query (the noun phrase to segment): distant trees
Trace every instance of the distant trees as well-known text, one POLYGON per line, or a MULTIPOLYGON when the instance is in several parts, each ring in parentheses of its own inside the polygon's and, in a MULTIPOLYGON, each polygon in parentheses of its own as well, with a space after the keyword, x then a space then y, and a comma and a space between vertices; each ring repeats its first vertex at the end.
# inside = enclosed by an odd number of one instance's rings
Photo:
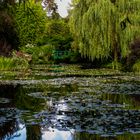
POLYGON ((68 25, 68 21, 67 21, 64 19, 49 19, 46 24, 45 33, 46 34, 45 39, 48 43, 53 45, 54 47, 55 45, 55 49, 60 50, 69 50, 71 47, 72 35, 71 37, 70 30, 68 25))
POLYGON ((102 59, 109 58, 109 57, 115 61, 115 62, 119 61, 122 57, 126 57, 128 55, 129 51, 129 47, 128 47, 131 42, 140 35, 140 1, 138 0, 133 1, 131 0, 74 0, 73 2, 73 6, 74 8, 71 13, 70 20, 71 29, 76 39, 74 40, 78 43, 78 47, 81 54, 85 57, 87 57, 92 60, 97 59, 102 59))

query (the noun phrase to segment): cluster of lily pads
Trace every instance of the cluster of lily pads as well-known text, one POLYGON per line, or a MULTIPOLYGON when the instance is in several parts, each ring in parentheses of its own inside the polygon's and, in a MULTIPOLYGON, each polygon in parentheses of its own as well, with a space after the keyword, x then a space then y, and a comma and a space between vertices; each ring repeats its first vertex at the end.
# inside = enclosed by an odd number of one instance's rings
POLYGON ((73 130, 80 132, 86 132, 94 134, 99 134, 103 136, 113 136, 124 133, 128 132, 135 133, 140 133, 140 109, 128 109, 131 103, 125 101, 121 103, 117 102, 116 103, 112 102, 111 98, 107 99, 101 97, 107 93, 115 96, 115 94, 120 95, 126 95, 134 93, 139 94, 140 89, 140 85, 137 83, 114 81, 111 82, 111 79, 96 77, 98 78, 86 78, 88 77, 82 78, 70 77, 68 78, 62 78, 50 79, 46 85, 45 84, 44 92, 37 92, 31 93, 28 95, 37 98, 43 98, 45 102, 44 103, 44 107, 43 111, 33 114, 32 119, 28 121, 28 124, 39 124, 43 127, 51 128, 68 131, 73 130))

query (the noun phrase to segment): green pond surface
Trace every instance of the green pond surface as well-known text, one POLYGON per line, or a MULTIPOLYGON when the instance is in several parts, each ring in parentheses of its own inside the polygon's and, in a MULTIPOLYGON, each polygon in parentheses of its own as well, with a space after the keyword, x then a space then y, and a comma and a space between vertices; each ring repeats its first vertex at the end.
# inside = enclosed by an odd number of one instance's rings
POLYGON ((140 140, 140 75, 132 73, 125 73, 108 69, 82 69, 82 67, 78 65, 35 65, 37 66, 32 66, 30 70, 22 71, 15 71, 11 72, 7 71, 1 71, 0 76, 0 140, 140 140))

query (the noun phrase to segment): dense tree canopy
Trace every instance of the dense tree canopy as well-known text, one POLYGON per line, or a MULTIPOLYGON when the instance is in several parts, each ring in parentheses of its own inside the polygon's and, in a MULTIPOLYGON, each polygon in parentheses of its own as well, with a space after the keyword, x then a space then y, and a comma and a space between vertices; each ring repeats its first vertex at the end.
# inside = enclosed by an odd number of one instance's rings
POLYGON ((107 58, 111 55, 115 61, 117 61, 119 56, 124 57, 129 53, 128 45, 136 38, 139 37, 140 33, 140 1, 138 0, 74 0, 73 2, 74 8, 71 14, 70 25, 71 23, 71 29, 76 39, 77 44, 78 42, 78 47, 82 55, 91 59, 92 60, 96 59, 94 58, 100 59, 107 58))
POLYGON ((18 31, 18 35, 20 40, 20 46, 23 46, 27 44, 37 44, 38 41, 43 37, 45 28, 46 20, 47 22, 47 19, 45 10, 44 12, 41 5, 39 1, 39 3, 32 2, 31 4, 31 2, 25 7, 24 8, 24 4, 20 4, 14 11, 14 15, 16 23, 16 27, 18 31))
POLYGON ((57 6, 56 5, 54 2, 54 0, 42 0, 44 1, 40 0, 18 0, 20 1, 14 0, 0 0, 0 55, 10 55, 10 50, 15 49, 18 47, 18 46, 20 42, 20 46, 23 45, 25 45, 25 43, 35 43, 43 36, 39 34, 42 34, 45 26, 45 19, 46 15, 45 10, 43 13, 43 7, 42 9, 41 2, 42 2, 46 8, 48 12, 55 13, 56 13, 57 6), (39 5, 38 3, 39 1, 39 5))
POLYGON ((46 24, 45 32, 46 34, 46 42, 48 42, 48 43, 53 45, 54 47, 55 45, 55 49, 58 50, 69 50, 71 47, 72 36, 71 36, 69 28, 68 23, 66 20, 62 19, 50 19, 46 24))

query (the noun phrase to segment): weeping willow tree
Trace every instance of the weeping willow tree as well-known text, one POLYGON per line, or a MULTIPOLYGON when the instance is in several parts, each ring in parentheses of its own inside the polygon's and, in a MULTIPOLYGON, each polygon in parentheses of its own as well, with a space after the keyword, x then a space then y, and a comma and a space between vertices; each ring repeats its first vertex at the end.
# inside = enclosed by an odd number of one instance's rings
POLYGON ((70 19, 70 23, 71 29, 76 39, 77 44, 78 42, 78 47, 82 56, 87 57, 92 60, 97 59, 103 59, 111 57, 114 61, 115 62, 119 61, 120 58, 125 57, 126 57, 129 52, 128 46, 134 39, 135 38, 139 37, 140 33, 140 1, 138 0, 74 0, 73 3, 73 7, 74 7, 71 13, 70 19))

